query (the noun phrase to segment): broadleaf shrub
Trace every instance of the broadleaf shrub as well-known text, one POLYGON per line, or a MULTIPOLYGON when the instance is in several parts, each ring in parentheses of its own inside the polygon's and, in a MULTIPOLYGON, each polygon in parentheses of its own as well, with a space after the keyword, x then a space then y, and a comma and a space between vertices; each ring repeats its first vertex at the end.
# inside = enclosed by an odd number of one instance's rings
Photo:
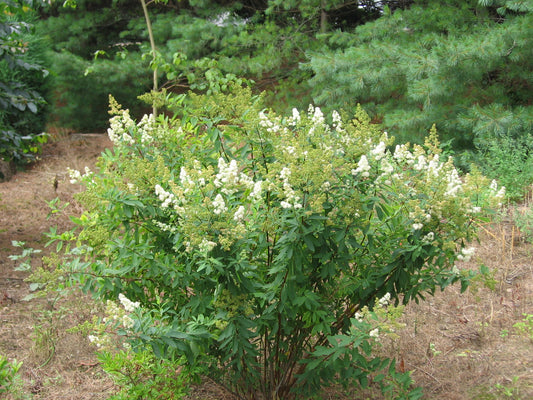
POLYGON ((190 96, 174 118, 145 117, 137 124, 113 101, 109 133, 115 147, 102 154, 98 171, 71 171, 72 180, 85 184, 85 190, 77 198, 86 211, 73 219, 81 229, 71 241, 62 269, 69 276, 101 299, 116 300, 120 295, 140 304, 122 332, 131 340, 132 350, 151 347, 157 356, 165 358, 185 356, 190 364, 203 364, 211 377, 245 399, 270 398, 304 398, 331 384, 378 384, 383 392, 395 398, 420 398, 420 390, 412 388, 409 374, 396 371, 394 360, 376 357, 374 349, 402 309, 400 304, 419 299, 458 281, 466 288, 469 276, 453 267, 456 260, 471 256, 467 243, 475 237, 476 222, 484 215, 487 207, 497 207, 505 192, 478 173, 460 177, 451 159, 442 160, 435 130, 429 133, 425 146, 392 145, 393 140, 359 108, 351 119, 333 113, 329 124, 319 108, 310 106, 307 112, 284 117, 262 109, 261 98, 252 96, 249 90, 236 89, 230 95, 190 96))
MULTIPOLYGON (((46 100, 48 92, 48 72, 44 65, 43 53, 47 47, 47 43, 43 39, 33 28, 34 14, 32 10, 32 2, 1 2, 0 7, 0 162, 23 164, 33 161, 41 150, 42 144, 46 142, 47 138, 43 133, 47 117, 46 100)), ((0 171, 0 180, 9 178, 10 174, 6 174, 0 171)))

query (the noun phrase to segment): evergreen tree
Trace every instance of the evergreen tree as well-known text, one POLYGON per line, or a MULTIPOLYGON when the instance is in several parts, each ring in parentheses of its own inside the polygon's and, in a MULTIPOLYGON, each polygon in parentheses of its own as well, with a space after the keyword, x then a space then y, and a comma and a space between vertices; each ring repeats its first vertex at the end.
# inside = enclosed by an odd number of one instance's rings
MULTIPOLYGON (((152 3, 148 6, 157 54, 152 66, 159 69, 158 87, 176 91, 193 90, 202 92, 223 90, 231 82, 244 78, 256 82, 256 90, 273 89, 270 100, 286 108, 311 102, 305 82, 310 76, 307 71, 299 69, 299 64, 305 60, 305 50, 317 49, 322 43, 315 38, 323 28, 354 26, 379 15, 379 7, 373 2, 305 0, 282 2, 275 0, 259 0, 231 1, 224 0, 180 1, 166 0, 152 3)), ((105 128, 107 96, 110 92, 119 101, 138 111, 140 107, 135 101, 137 96, 151 89, 150 62, 152 58, 147 34, 146 23, 140 1, 113 0, 77 0, 68 2, 76 8, 63 8, 63 2, 54 2, 42 11, 42 22, 38 28, 47 34, 54 45, 54 51, 50 56, 56 72, 56 105, 60 106, 56 115, 60 124, 73 124, 78 129, 105 128)))
POLYGON ((530 103, 533 80, 533 12, 532 1, 419 0, 409 9, 392 11, 386 10, 381 18, 350 31, 337 30, 328 36, 326 45, 318 51, 308 51, 308 63, 304 66, 314 74, 310 84, 315 102, 334 108, 352 108, 359 102, 392 132, 406 140, 422 139, 432 125, 436 123, 439 133, 447 140, 453 140, 456 147, 481 146, 495 136, 508 135, 518 137, 532 130, 533 110, 530 103))

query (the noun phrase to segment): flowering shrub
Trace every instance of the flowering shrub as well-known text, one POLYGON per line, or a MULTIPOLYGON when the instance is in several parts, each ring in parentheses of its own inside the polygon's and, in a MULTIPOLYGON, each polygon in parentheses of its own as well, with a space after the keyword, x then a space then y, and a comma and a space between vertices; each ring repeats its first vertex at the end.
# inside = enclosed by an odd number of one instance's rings
POLYGON ((182 117, 170 120, 145 117, 138 125, 116 103, 109 133, 115 148, 102 154, 98 172, 72 173, 72 177, 87 187, 79 198, 86 212, 74 219, 81 228, 64 269, 102 299, 130 298, 136 308, 123 326, 134 350, 150 345, 157 356, 169 358, 185 355, 190 363, 203 363, 210 376, 244 398, 290 398, 307 395, 333 383, 368 385, 372 381, 397 398, 419 398, 419 390, 411 390, 409 374, 396 372, 394 362, 371 354, 381 335, 393 332, 398 306, 459 281, 466 287, 469 277, 453 267, 455 261, 472 255, 466 245, 475 235, 475 221, 482 216, 487 206, 498 206, 504 191, 478 174, 460 177, 451 159, 442 160, 435 132, 431 132, 424 146, 397 145, 359 109, 350 121, 333 112, 330 125, 318 107, 284 117, 260 109, 260 100, 243 91, 236 94, 191 98, 198 108, 184 108, 182 117))

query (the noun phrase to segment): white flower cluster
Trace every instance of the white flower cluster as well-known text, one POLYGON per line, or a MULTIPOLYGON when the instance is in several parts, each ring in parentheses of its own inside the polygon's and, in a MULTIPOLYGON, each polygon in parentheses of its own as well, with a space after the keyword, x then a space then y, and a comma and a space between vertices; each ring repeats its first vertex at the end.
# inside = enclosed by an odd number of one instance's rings
MULTIPOLYGON (((135 322, 129 315, 128 313, 133 313, 136 309, 140 307, 140 303, 129 300, 126 296, 121 293, 118 297, 123 309, 119 308, 117 304, 109 299, 106 303, 106 316, 103 320, 104 323, 113 322, 121 324, 125 329, 129 329, 133 328, 135 322)), ((99 348, 103 348, 112 345, 110 336, 102 332, 102 336, 88 335, 88 340, 99 348)))
POLYGON ((260 120, 259 125, 265 128, 266 128, 267 132, 273 133, 277 133, 281 130, 281 126, 278 121, 272 121, 262 110, 259 114, 260 120))
POLYGON ((462 249, 460 254, 457 257, 458 260, 468 262, 474 254, 475 253, 475 249, 474 247, 470 247, 468 248, 464 248, 462 249))
POLYGON ((386 307, 390 302, 391 296, 389 292, 387 292, 383 297, 378 300, 378 302, 379 306, 384 307, 386 307))
POLYGON ((106 311, 107 317, 103 319, 104 322, 115 321, 121 323, 124 328, 129 329, 133 327, 134 323, 133 319, 126 313, 125 314, 124 310, 129 313, 134 312, 139 306, 139 302, 132 302, 123 295, 119 294, 119 299, 124 308, 122 311, 117 305, 117 304, 110 300, 107 301, 106 306, 106 311))
POLYGON ((385 144, 382 140, 375 148, 370 151, 370 152, 374 157, 375 160, 378 161, 382 159, 385 156, 386 146, 385 144))
POLYGON ((122 110, 121 114, 114 117, 110 119, 110 127, 107 131, 110 139, 116 146, 122 143, 133 144, 134 140, 131 133, 135 127, 135 122, 131 118, 129 114, 129 110, 122 110))
POLYGON ((207 254, 217 246, 217 243, 212 241, 206 240, 208 239, 203 238, 202 242, 199 244, 199 248, 200 252, 207 254))
POLYGON ((181 183, 184 188, 184 193, 188 193, 195 186, 194 182, 190 177, 190 176, 187 171, 184 167, 181 167, 179 177, 181 183))
POLYGON ((301 119, 300 113, 299 113, 298 109, 294 108, 292 110, 292 115, 293 116, 289 117, 287 122, 289 126, 294 126, 300 123, 301 119))
POLYGON ((369 177, 370 175, 369 170, 370 172, 371 167, 370 166, 367 158, 366 155, 362 155, 358 163, 358 168, 354 169, 351 171, 353 175, 356 175, 361 174, 362 177, 369 177))
POLYGON ((156 225, 163 231, 174 233, 177 231, 177 227, 175 226, 171 226, 160 221, 155 220, 151 221, 156 225))
POLYGON ((446 176, 447 186, 446 192, 443 194, 447 197, 456 197, 458 193, 462 190, 462 182, 456 169, 451 169, 451 170, 447 172, 446 176))
POLYGON ((503 185, 502 187, 498 189, 498 185, 496 181, 497 180, 493 180, 490 185, 490 189, 492 193, 494 198, 498 201, 498 206, 501 206, 503 200, 505 196, 506 190, 506 189, 503 185))
POLYGON ((109 341, 107 337, 105 336, 88 335, 88 340, 92 343, 96 345, 99 349, 104 347, 108 345, 109 341))
POLYGON ((236 160, 232 160, 228 163, 221 157, 218 161, 218 172, 215 178, 214 183, 217 188, 221 188, 221 192, 227 195, 230 195, 238 191, 242 185, 249 189, 254 188, 254 182, 250 177, 243 173, 239 172, 239 168, 236 160))
POLYGON ((413 230, 420 230, 422 229, 424 225, 421 223, 414 223, 412 226, 413 230))
POLYGON ((218 193, 212 203, 214 208, 213 212, 217 215, 219 215, 223 213, 224 212, 228 211, 228 208, 225 203, 224 199, 220 193, 218 193))
POLYGON ((249 196, 253 199, 256 200, 260 200, 262 195, 262 187, 263 181, 259 181, 261 180, 255 182, 251 192, 249 196))
POLYGON ((137 125, 138 131, 141 135, 141 143, 145 144, 153 142, 153 137, 156 130, 156 122, 153 114, 146 115, 146 113, 141 120, 137 125))
MULTIPOLYGON (((426 211, 419 208, 417 208, 416 212, 413 211, 409 213, 409 218, 410 218, 415 221, 412 225, 412 229, 416 231, 420 230, 424 227, 424 223, 427 223, 431 221, 432 217, 431 212, 426 211)), ((431 241, 433 240, 432 238, 431 241)))
POLYGON ((140 302, 134 302, 130 300, 124 295, 121 292, 118 297, 120 302, 124 308, 127 312, 133 312, 138 308, 140 307, 140 302))
POLYGON ((404 144, 400 145, 396 145, 395 150, 393 156, 394 159, 401 163, 405 163, 409 165, 410 165, 414 164, 415 158, 411 151, 409 149, 408 145, 404 144))
POLYGON ((309 117, 311 121, 314 126, 324 125, 325 119, 323 114, 320 108, 318 107, 314 107, 311 105, 309 105, 308 112, 309 117))
POLYGON ((435 240, 435 236, 434 232, 429 232, 429 233, 422 237, 422 242, 426 244, 430 244, 431 243, 435 240))
POLYGON ((345 131, 342 125, 342 119, 339 113, 335 110, 333 111, 332 112, 332 124, 335 129, 338 133, 345 133, 345 131))
POLYGON ((237 210, 234 214, 234 215, 233 219, 238 222, 242 222, 244 218, 245 213, 245 209, 243 205, 239 206, 237 210))
POLYGON ((291 174, 291 170, 287 167, 284 167, 280 172, 280 177, 283 183, 283 189, 285 200, 280 202, 281 207, 286 209, 291 208, 297 209, 302 208, 302 204, 300 202, 300 197, 296 195, 296 194, 289 182, 289 178, 291 174))
POLYGON ((155 189, 155 193, 158 197, 159 199, 162 203, 162 208, 167 208, 171 206, 172 205, 177 205, 177 200, 174 194, 170 192, 168 192, 164 189, 158 184, 156 184, 155 189))
POLYGON ((379 328, 376 328, 374 329, 369 332, 369 336, 372 338, 379 339, 379 328))
POLYGON ((70 179, 70 183, 73 184, 79 183, 86 178, 91 177, 95 174, 86 166, 85 169, 85 173, 83 176, 80 171, 67 168, 67 171, 69 175, 70 179))

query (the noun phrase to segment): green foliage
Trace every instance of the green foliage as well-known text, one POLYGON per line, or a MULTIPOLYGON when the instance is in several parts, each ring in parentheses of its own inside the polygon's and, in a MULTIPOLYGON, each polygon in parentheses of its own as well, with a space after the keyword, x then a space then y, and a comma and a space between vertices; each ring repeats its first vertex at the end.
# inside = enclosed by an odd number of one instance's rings
POLYGON ((202 365, 210 376, 244 398, 304 398, 334 383, 369 385, 372 381, 393 398, 419 398, 421 391, 412 389, 409 374, 396 372, 395 361, 375 356, 375 348, 402 311, 393 306, 423 297, 458 281, 465 287, 469 280, 452 266, 472 253, 463 246, 475 236, 474 221, 483 215, 483 207, 502 201, 503 192, 477 173, 460 178, 451 159, 443 161, 434 129, 423 146, 399 145, 391 152, 392 141, 360 108, 351 119, 332 113, 332 125, 327 124, 320 109, 310 106, 308 112, 285 117, 263 109, 261 98, 252 96, 248 90, 234 88, 233 93, 183 98, 176 117, 144 118, 137 124, 113 100, 109 135, 116 146, 102 154, 99 171, 71 172, 72 179, 86 184, 86 190, 77 197, 86 212, 72 220, 82 229, 74 236, 67 234, 70 249, 59 270, 101 299, 119 299, 132 314, 117 319, 118 328, 130 339, 133 350, 151 347, 157 357, 172 359, 184 356, 191 365, 202 365))
POLYGON ((104 371, 110 375, 119 389, 117 393, 108 398, 108 400, 153 399, 164 399, 173 400, 185 398, 190 379, 181 363, 155 358, 151 351, 134 352, 130 350, 122 350, 114 353, 106 352, 99 353, 98 359, 104 371))
POLYGON ((55 73, 52 79, 54 90, 52 96, 54 107, 51 111, 51 121, 58 126, 84 132, 95 132, 104 131, 107 125, 107 117, 103 112, 107 107, 109 93, 122 101, 131 98, 132 112, 139 113, 146 106, 140 101, 136 101, 136 97, 146 92, 150 87, 150 76, 147 72, 149 68, 148 63, 139 57, 129 57, 125 62, 118 62, 107 59, 99 59, 92 63, 78 56, 68 52, 56 53, 52 52, 47 54, 52 69, 55 73))
POLYGON ((516 323, 512 326, 521 334, 524 335, 529 338, 530 341, 533 342, 533 314, 528 314, 524 313, 522 321, 516 323))
POLYGON ((513 213, 513 221, 516 226, 519 230, 524 240, 530 243, 533 243, 533 213, 531 210, 530 206, 527 207, 515 209, 513 213))
POLYGON ((31 270, 31 259, 34 254, 38 254, 42 251, 38 249, 29 248, 25 247, 25 242, 17 241, 12 241, 12 245, 15 247, 19 247, 22 249, 22 253, 17 255, 10 255, 9 258, 14 261, 18 261, 18 265, 15 268, 16 271, 27 271, 31 270))
POLYGON ((15 360, 11 363, 7 358, 0 354, 0 394, 7 394, 11 392, 15 387, 17 385, 18 373, 19 370, 22 365, 22 362, 18 362, 15 360))
POLYGON ((465 1, 420 1, 407 10, 398 10, 358 27, 352 32, 332 32, 327 39, 327 45, 318 51, 308 51, 309 62, 304 66, 315 74, 310 81, 315 102, 331 107, 352 109, 357 103, 362 103, 377 120, 382 120, 386 129, 405 140, 421 142, 428 129, 435 123, 444 140, 454 139, 454 148, 463 148, 504 136, 519 137, 530 132, 533 124, 533 113, 530 102, 533 59, 530 51, 533 34, 533 16, 529 2, 479 2, 486 4, 499 3, 517 11, 495 16, 475 0, 465 1))
MULTIPOLYGON (((309 78, 308 72, 300 70, 297 65, 304 60, 304 50, 314 49, 319 42, 315 38, 322 12, 316 1, 293 2, 284 5, 280 13, 278 1, 206 1, 152 2, 148 7, 157 54, 150 67, 158 69, 157 87, 180 92, 190 89, 200 92, 224 90, 229 81, 257 82, 258 91, 272 87, 271 100, 278 108, 290 110, 294 105, 308 104, 310 99, 307 87, 301 84, 309 78)), ((81 0, 68 3, 76 8, 60 7, 63 2, 55 1, 49 6, 42 9, 39 30, 48 36, 54 47, 50 58, 54 63, 56 89, 55 93, 54 116, 59 124, 84 129, 93 121, 92 131, 106 124, 104 104, 109 94, 130 105, 131 115, 140 116, 139 107, 134 103, 137 96, 151 88, 148 61, 153 59, 152 49, 148 44, 148 31, 140 2, 102 0, 98 2, 81 0), (82 71, 92 72, 87 76, 82 76, 82 71)), ((354 26, 378 15, 376 5, 337 1, 324 3, 330 26, 354 26)))
POLYGON ((530 189, 533 182, 533 137, 531 133, 525 133, 516 137, 506 136, 508 135, 496 136, 487 140, 478 146, 478 154, 475 160, 485 175, 497 180, 505 187, 509 199, 516 201, 523 199, 530 189))
POLYGON ((45 103, 46 89, 46 77, 48 72, 43 66, 42 50, 45 45, 39 36, 35 34, 31 23, 34 18, 31 8, 32 2, 28 1, 14 1, 0 3, 0 157, 6 161, 14 161, 20 164, 31 161, 40 150, 40 146, 46 139, 42 134, 46 117, 45 103))

